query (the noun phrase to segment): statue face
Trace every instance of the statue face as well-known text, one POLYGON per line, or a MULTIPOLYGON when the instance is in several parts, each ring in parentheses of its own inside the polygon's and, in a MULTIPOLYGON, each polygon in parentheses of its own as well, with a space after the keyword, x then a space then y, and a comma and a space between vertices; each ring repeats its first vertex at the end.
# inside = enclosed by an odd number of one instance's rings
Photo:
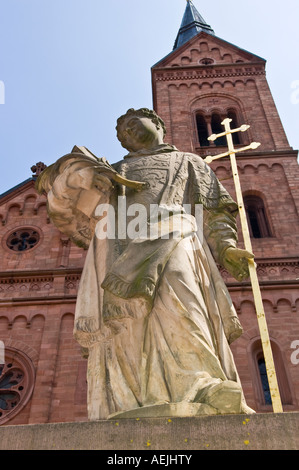
POLYGON ((130 116, 125 121, 122 126, 125 139, 125 142, 122 144, 130 151, 136 151, 140 150, 144 148, 150 148, 163 140, 163 129, 158 129, 154 122, 148 117, 130 116))

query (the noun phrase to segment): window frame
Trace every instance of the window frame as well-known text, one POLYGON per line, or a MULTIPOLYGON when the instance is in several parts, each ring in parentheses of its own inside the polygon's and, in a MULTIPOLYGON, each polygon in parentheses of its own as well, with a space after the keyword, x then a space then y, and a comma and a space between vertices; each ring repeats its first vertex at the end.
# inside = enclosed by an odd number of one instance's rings
MULTIPOLYGON (((217 142, 218 138, 215 142, 210 142, 206 139, 207 145, 202 145, 199 130, 198 121, 198 117, 201 117, 205 122, 206 132, 208 137, 214 133, 218 133, 225 130, 224 128, 219 130, 213 129, 213 123, 212 125, 213 116, 218 116, 221 123, 225 118, 229 117, 229 114, 233 114, 233 127, 236 128, 240 126, 240 122, 242 121, 240 111, 234 107, 230 106, 224 109, 220 108, 213 108, 208 111, 200 108, 193 111, 193 119, 195 130, 195 147, 198 147, 202 149, 205 149, 221 147, 227 147, 227 143, 223 141, 220 143, 217 142)), ((232 134, 233 136, 234 145, 237 147, 239 145, 243 145, 246 139, 241 134, 241 132, 232 134)))
MULTIPOLYGON (((260 338, 255 338, 250 346, 249 352, 251 360, 251 364, 253 380, 253 386, 257 411, 272 412, 273 409, 272 404, 267 404, 265 398, 264 390, 261 377, 258 361, 262 358, 264 359, 263 349, 260 338)), ((281 349, 275 340, 271 339, 270 341, 272 350, 279 390, 283 407, 291 409, 294 405, 294 399, 291 388, 289 379, 283 358, 281 349)))
POLYGON ((264 197, 260 195, 251 193, 244 193, 243 198, 244 206, 247 217, 249 231, 250 235, 253 239, 258 240, 268 238, 273 238, 274 236, 272 225, 267 208, 264 197), (254 229, 252 224, 250 215, 250 211, 255 213, 257 223, 260 236, 254 236, 254 229))

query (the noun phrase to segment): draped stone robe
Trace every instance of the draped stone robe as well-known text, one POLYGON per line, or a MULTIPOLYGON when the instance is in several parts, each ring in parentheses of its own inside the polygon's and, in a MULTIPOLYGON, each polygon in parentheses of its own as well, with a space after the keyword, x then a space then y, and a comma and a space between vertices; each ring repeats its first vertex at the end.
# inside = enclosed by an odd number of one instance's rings
MULTIPOLYGON (((209 406, 209 391, 213 385, 229 380, 240 383, 229 344, 241 335, 242 329, 225 285, 216 264, 221 264, 225 249, 237 243, 236 215, 237 206, 209 168, 198 155, 179 152, 175 147, 161 145, 155 151, 130 154, 114 166, 119 173, 127 178, 148 183, 147 188, 139 192, 123 187, 113 188, 108 199, 102 199, 114 207, 116 221, 125 215, 117 202, 125 200, 127 208, 134 204, 142 204, 150 214, 150 207, 155 204, 172 212, 165 224, 162 216, 154 221, 147 219, 146 226, 153 229, 152 235, 131 237, 117 233, 114 240, 97 236, 97 228, 90 243, 78 293, 74 333, 78 341, 88 349, 88 398, 89 418, 93 420, 111 417, 172 416, 223 412, 209 406), (194 216, 196 204, 203 207, 203 235, 194 216), (191 214, 181 209, 185 203, 191 205, 191 214), (179 233, 178 225, 183 221, 183 228, 179 233)), ((226 412, 230 412, 228 402, 226 412)))

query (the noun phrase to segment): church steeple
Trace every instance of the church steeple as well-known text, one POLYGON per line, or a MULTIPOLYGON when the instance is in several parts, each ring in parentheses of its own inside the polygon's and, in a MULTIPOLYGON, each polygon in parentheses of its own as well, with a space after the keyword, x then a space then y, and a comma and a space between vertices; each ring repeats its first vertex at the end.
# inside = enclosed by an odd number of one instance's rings
POLYGON ((188 41, 193 37, 202 31, 206 32, 210 34, 214 35, 213 29, 207 24, 203 18, 199 13, 193 4, 191 0, 187 0, 187 4, 181 25, 177 36, 175 42, 174 46, 174 50, 178 48, 188 41))

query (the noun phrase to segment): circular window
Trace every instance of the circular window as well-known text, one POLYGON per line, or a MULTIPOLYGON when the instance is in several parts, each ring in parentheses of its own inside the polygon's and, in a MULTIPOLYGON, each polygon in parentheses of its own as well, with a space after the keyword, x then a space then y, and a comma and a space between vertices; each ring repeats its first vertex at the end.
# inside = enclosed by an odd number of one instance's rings
POLYGON ((200 64, 205 65, 210 65, 214 63, 214 60, 210 58, 203 58, 205 59, 201 59, 199 62, 200 64))
POLYGON ((21 411, 27 403, 31 396, 34 385, 34 368, 29 358, 20 352, 11 348, 5 348, 5 363, 0 365, 0 425, 9 420, 21 411))
POLYGON ((6 241, 6 244, 9 249, 16 252, 21 252, 32 249, 39 242, 40 238, 39 233, 33 228, 21 228, 12 232, 8 237, 6 241))

